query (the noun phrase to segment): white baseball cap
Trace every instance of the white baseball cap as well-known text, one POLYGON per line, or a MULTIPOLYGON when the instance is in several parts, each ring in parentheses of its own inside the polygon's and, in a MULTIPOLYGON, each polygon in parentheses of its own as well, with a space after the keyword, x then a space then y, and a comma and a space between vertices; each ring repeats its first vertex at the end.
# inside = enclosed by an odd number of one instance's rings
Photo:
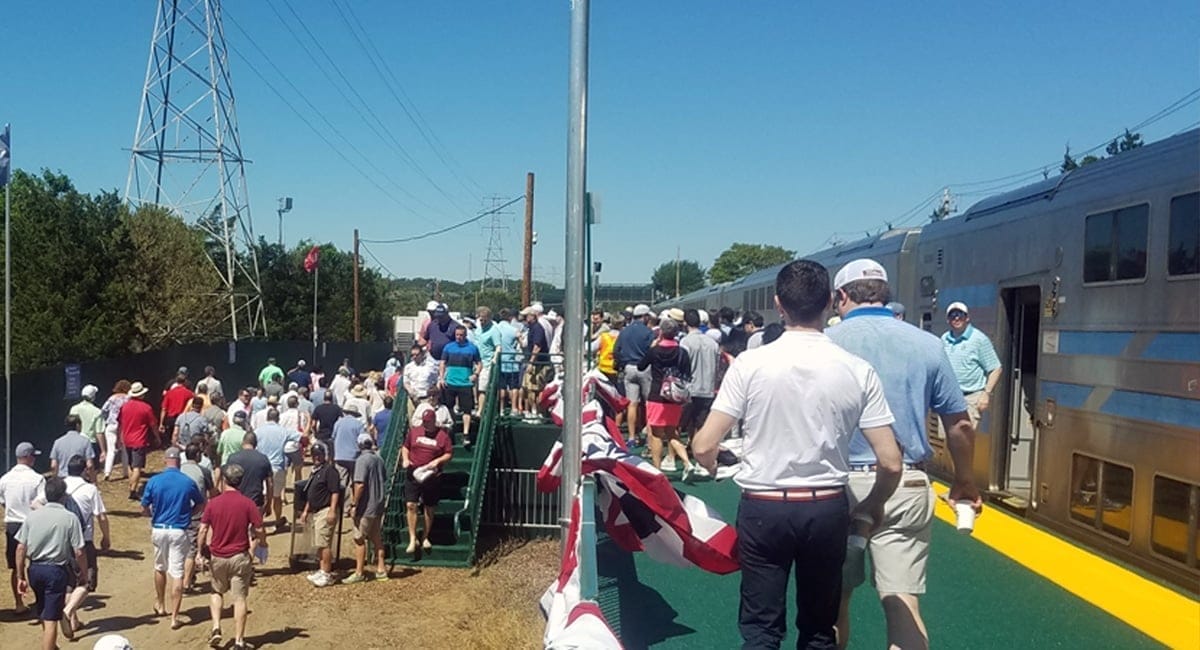
POLYGON ((438 301, 432 301, 432 300, 427 303, 426 307, 426 311, 434 311, 439 305, 438 301))
POLYGON ((90 384, 84 386, 81 390, 81 394, 84 398, 89 399, 94 399, 98 392, 97 386, 90 384))
POLYGON ((836 275, 834 281, 834 290, 839 289, 851 282, 862 280, 877 280, 888 281, 886 270, 876 261, 866 258, 861 258, 852 261, 845 265, 836 275))
POLYGON ((968 308, 966 304, 960 301, 950 303, 945 311, 948 316, 951 312, 956 310, 961 311, 965 314, 969 314, 968 308))
POLYGON ((643 316, 650 313, 650 307, 645 304, 637 304, 633 309, 633 316, 638 317, 643 316))

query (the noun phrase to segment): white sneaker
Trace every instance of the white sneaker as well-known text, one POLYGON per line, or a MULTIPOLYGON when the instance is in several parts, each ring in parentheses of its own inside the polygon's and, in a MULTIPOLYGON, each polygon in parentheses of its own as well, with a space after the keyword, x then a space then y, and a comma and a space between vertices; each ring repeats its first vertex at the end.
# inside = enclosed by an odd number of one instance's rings
POLYGON ((328 573, 322 573, 318 578, 313 581, 314 586, 319 588, 333 585, 335 581, 334 577, 328 573))
POLYGON ((662 461, 661 466, 661 471, 670 471, 672 472, 676 470, 676 464, 675 459, 673 456, 666 458, 662 461))
POLYGON ((694 468, 693 464, 688 466, 685 466, 682 472, 681 481, 686 484, 690 484, 693 480, 694 474, 694 468))
POLYGON ((422 544, 422 549, 428 551, 432 549, 432 544, 430 540, 426 537, 422 544))
POLYGON ((306 575, 306 579, 311 583, 315 585, 320 580, 322 573, 319 571, 317 571, 306 575))
POLYGON ((406 554, 415 554, 417 547, 417 543, 415 540, 411 540, 406 549, 406 554))

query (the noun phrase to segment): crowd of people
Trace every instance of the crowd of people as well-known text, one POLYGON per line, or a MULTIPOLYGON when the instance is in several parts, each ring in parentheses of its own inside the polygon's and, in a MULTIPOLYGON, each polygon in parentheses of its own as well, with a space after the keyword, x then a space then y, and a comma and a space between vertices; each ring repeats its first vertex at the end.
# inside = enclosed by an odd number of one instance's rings
MULTIPOLYGON (((513 417, 540 418, 538 394, 562 368, 563 332, 572 325, 536 303, 517 311, 482 308, 456 322, 446 304, 431 301, 408 357, 398 349, 379 372, 357 373, 346 360, 331 374, 300 360, 287 372, 269 358, 255 385, 228 392, 211 365, 197 382, 181 367, 163 389, 157 414, 147 400, 150 390, 143 382, 120 380, 99 407, 97 386, 84 386, 49 454, 48 474, 32 469, 39 451, 26 441, 15 448, 17 463, 0 481, 15 612, 23 615, 32 589, 47 649, 61 634, 71 639, 80 623, 76 614, 99 580, 96 548, 111 548, 107 510, 95 482, 128 481, 128 494, 151 520, 156 613, 179 629, 182 594, 196 590, 197 573, 209 573, 212 646, 222 646, 221 611, 230 602, 234 609, 233 648, 247 647, 244 635, 255 562, 265 561, 269 535, 290 530, 283 506, 290 485, 301 522, 311 533, 318 566, 306 579, 316 588, 335 584, 332 548, 344 517, 351 519, 356 568, 341 583, 388 580, 381 531, 388 475, 402 470, 410 553, 429 552, 442 468, 453 458, 457 418, 464 448, 471 449, 473 427, 494 378, 499 409, 513 417), (394 417, 404 418, 398 468, 388 468, 379 455, 394 417), (163 468, 146 481, 147 457, 162 449, 163 468), (393 415, 401 386, 408 401, 393 415)), ((630 402, 617 423, 658 469, 681 469, 684 482, 716 474, 718 444, 733 432, 742 439, 741 469, 734 479, 743 491, 737 522, 742 573, 739 625, 747 647, 777 647, 784 635, 788 575, 805 576, 796 590, 800 647, 844 647, 849 634, 848 599, 865 578, 863 564, 846 550, 849 533, 865 537, 892 644, 918 648, 928 642, 917 599, 923 593, 934 498, 924 465, 932 455, 925 429, 925 412, 936 412, 956 470, 949 498, 980 506, 971 471, 974 428, 1000 378, 1001 366, 988 340, 970 325, 968 306, 957 301, 947 308, 948 331, 941 340, 903 321, 903 306, 891 302, 885 269, 869 259, 845 265, 831 283, 824 267, 801 259, 779 271, 775 303, 783 322, 767 324, 761 313, 671 308, 656 314, 644 303, 611 314, 597 309, 578 327, 594 364, 630 402)))

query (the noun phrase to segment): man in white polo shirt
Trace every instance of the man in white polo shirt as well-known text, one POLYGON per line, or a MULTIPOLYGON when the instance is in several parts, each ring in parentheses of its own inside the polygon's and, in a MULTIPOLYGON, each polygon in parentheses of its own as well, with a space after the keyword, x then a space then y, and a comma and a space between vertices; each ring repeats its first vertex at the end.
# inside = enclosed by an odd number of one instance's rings
POLYGON ((715 475, 718 442, 740 418, 743 422, 743 468, 734 478, 743 491, 737 517, 738 549, 741 565, 740 631, 746 648, 778 648, 786 632, 786 599, 790 572, 796 571, 798 648, 835 648, 843 564, 852 517, 871 521, 874 528, 883 522, 883 506, 900 481, 901 455, 890 425, 894 422, 877 375, 867 363, 836 346, 820 331, 831 302, 829 274, 822 265, 808 260, 796 260, 777 274, 775 302, 786 324, 786 332, 769 346, 745 351, 731 364, 705 423, 692 442, 697 461, 715 475), (878 459, 876 482, 869 494, 851 511, 846 491, 849 475, 849 442, 856 429, 860 429, 878 459))
POLYGON ((6 558, 10 573, 11 588, 15 604, 14 613, 22 615, 29 611, 18 588, 18 569, 16 559, 17 533, 30 513, 32 505, 43 488, 45 478, 33 469, 35 458, 39 453, 30 442, 20 442, 13 451, 17 462, 12 469, 0 478, 0 504, 4 509, 4 515, 6 539, 6 558))

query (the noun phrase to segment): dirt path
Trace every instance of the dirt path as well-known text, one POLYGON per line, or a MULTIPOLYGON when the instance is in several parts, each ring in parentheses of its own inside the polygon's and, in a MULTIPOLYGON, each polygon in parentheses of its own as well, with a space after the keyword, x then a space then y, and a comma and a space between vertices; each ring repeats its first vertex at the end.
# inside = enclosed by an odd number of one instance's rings
MULTIPOLYGON (((287 566, 288 534, 269 535, 271 556, 251 591, 247 638, 255 647, 380 649, 401 647, 526 648, 539 647, 544 621, 537 609, 537 599, 556 574, 558 562, 557 541, 495 541, 477 570, 397 567, 389 582, 315 588, 300 574, 292 573, 287 566)), ((168 619, 153 616, 153 576, 148 519, 141 517, 139 505, 128 500, 124 482, 100 483, 110 515, 113 550, 99 557, 100 579, 98 592, 90 596, 80 616, 85 626, 74 643, 59 639, 62 648, 90 648, 103 634, 118 633, 127 637, 138 650, 174 647, 206 648, 209 629, 207 575, 200 576, 201 594, 185 595, 180 613, 185 627, 172 632, 168 619)), ((0 648, 37 648, 41 627, 34 621, 13 619, 7 583, 0 594, 0 648)), ((222 625, 228 645, 232 639, 232 610, 228 608, 222 625)), ((342 545, 342 556, 351 556, 353 547, 347 525, 342 545)), ((343 577, 353 565, 344 560, 338 566, 343 577)), ((161 467, 161 459, 151 458, 150 467, 161 467)))

